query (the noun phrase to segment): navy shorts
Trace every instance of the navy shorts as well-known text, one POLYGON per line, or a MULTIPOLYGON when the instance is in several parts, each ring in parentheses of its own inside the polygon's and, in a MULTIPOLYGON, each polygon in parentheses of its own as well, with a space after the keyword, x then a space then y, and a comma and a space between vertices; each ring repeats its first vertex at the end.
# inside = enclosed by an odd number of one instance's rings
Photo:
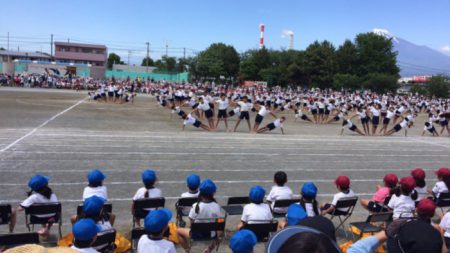
POLYGON ((218 110, 218 118, 227 118, 227 114, 226 109, 222 110, 218 110))
POLYGON ((378 125, 380 120, 379 116, 373 116, 372 120, 372 124, 374 125, 378 125))
POLYGON ((257 114, 255 118, 255 123, 256 123, 260 124, 263 120, 264 117, 258 114, 257 114))
POLYGON ((206 119, 207 118, 208 119, 212 117, 213 117, 213 111, 211 109, 207 109, 209 110, 204 111, 206 119))
POLYGON ((240 120, 244 119, 249 120, 249 112, 247 111, 243 111, 239 117, 239 119, 242 119, 240 120))
POLYGON ((198 128, 199 128, 202 123, 198 120, 196 120, 193 125, 194 126, 198 128))
POLYGON ((270 131, 276 128, 274 124, 275 123, 271 123, 266 126, 270 131))

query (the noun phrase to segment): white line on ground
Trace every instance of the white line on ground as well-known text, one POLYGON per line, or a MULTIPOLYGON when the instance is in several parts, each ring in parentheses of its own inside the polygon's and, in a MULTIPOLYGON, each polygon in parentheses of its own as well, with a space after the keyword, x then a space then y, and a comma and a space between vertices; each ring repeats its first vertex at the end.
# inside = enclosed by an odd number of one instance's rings
POLYGON ((448 145, 432 142, 428 141, 414 137, 413 137, 409 139, 415 142, 418 142, 427 144, 436 146, 443 147, 449 149, 450 149, 450 144, 446 144, 448 145))
MULTIPOLYGON (((52 161, 65 162, 70 161, 83 162, 87 163, 100 161, 105 162, 157 162, 165 162, 169 160, 172 161, 196 162, 203 161, 209 161, 212 159, 205 159, 197 158, 193 159, 185 158, 187 159, 181 158, 155 159, 109 159, 111 158, 105 159, 104 158, 98 159, 34 159, 22 159, 21 157, 18 159, 1 159, 0 163, 7 163, 30 162, 45 162, 52 161)), ((305 161, 293 160, 286 160, 282 163, 293 163, 297 164, 301 162, 302 163, 361 163, 360 159, 356 161, 346 160, 309 160, 305 161)), ((393 163, 398 164, 403 162, 396 160, 385 160, 387 159, 371 160, 365 159, 364 162, 367 163, 393 163)), ((447 165, 448 163, 444 161, 428 161, 420 160, 412 162, 417 166, 419 164, 436 164, 435 168, 439 164, 447 165)), ((257 163, 274 163, 277 161, 262 159, 252 160, 246 162, 257 163)), ((233 160, 242 162, 246 160, 238 159, 233 160)))
MULTIPOLYGON (((280 156, 314 156, 341 157, 444 157, 448 158, 450 156, 447 154, 380 154, 349 154, 335 153, 337 154, 329 153, 324 154, 320 153, 312 153, 308 154, 302 153, 289 153, 291 154, 283 153, 262 153, 258 152, 254 153, 247 153, 239 152, 235 153, 213 152, 125 152, 121 151, 115 152, 79 151, 27 151, 15 150, 7 151, 7 150, 11 144, 4 150, 0 150, 2 152, 6 151, 10 153, 27 154, 73 154, 96 155, 182 155, 197 156, 201 155, 222 156, 257 156, 264 157, 271 156, 269 157, 280 156)), ((28 133, 24 138, 29 135, 28 133)))
POLYGON ((84 98, 68 108, 56 114, 44 122, 40 125, 29 132, 23 136, 13 142, 7 146, 0 150, 0 153, 2 153, 6 151, 24 139, 33 134, 38 130, 43 127, 47 125, 47 124, 63 114, 77 106, 86 100, 88 98, 84 98))

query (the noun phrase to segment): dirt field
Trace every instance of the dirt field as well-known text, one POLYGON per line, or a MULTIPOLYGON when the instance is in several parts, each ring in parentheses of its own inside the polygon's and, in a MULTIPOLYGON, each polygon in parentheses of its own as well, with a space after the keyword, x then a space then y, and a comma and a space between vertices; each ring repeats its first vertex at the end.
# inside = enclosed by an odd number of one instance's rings
MULTIPOLYGON (((238 133, 225 133, 222 125, 218 132, 212 133, 201 131, 189 126, 181 133, 181 120, 175 116, 170 120, 170 110, 160 108, 150 96, 138 95, 134 104, 108 104, 88 101, 86 92, 31 89, 2 88, 0 94, 0 202, 16 205, 26 197, 28 178, 35 173, 41 173, 51 177, 50 185, 63 204, 64 232, 70 231, 68 216, 75 213, 76 207, 81 201, 82 190, 86 185, 86 173, 93 168, 100 168, 108 175, 105 183, 108 187, 110 201, 117 216, 116 228, 125 234, 131 226, 130 204, 132 196, 141 185, 140 178, 141 171, 148 168, 157 169, 160 180, 158 184, 167 200, 165 205, 173 210, 175 201, 182 192, 186 191, 185 177, 194 171, 204 178, 212 178, 218 185, 217 199, 224 205, 227 196, 246 196, 251 186, 258 184, 270 190, 273 174, 278 170, 286 170, 289 180, 288 184, 298 195, 302 182, 313 181, 319 187, 319 202, 330 201, 336 190, 333 184, 334 177, 343 174, 352 178, 351 187, 360 198, 368 198, 375 190, 376 184, 381 184, 383 175, 390 172, 398 173, 399 177, 408 175, 411 168, 422 167, 427 171, 427 186, 431 186, 437 181, 433 171, 441 167, 450 167, 450 140, 448 136, 436 138, 420 136, 425 116, 421 115, 405 138, 402 132, 390 137, 361 137, 346 131, 344 136, 338 136, 341 124, 315 125, 304 122, 294 122, 293 111, 287 113, 286 136, 277 131, 258 135, 246 133, 246 124, 241 124, 238 133)), ((368 215, 358 205, 353 220, 362 220, 368 215)), ((240 218, 235 216, 227 221, 227 229, 234 230, 240 218)), ((17 231, 25 231, 23 214, 18 214, 17 231)), ((268 115, 262 124, 272 121, 268 115)), ((223 245, 220 252, 230 252, 223 245)), ((7 232, 7 227, 3 226, 0 232, 7 232)), ((257 247, 262 250, 263 244, 257 247)))

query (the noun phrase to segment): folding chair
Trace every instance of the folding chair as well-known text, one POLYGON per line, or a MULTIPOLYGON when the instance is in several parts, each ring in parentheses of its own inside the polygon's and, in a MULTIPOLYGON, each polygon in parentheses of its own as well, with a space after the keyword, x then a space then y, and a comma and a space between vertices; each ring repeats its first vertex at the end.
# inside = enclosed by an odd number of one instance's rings
POLYGON ((185 223, 183 224, 181 223, 182 219, 182 217, 187 216, 184 212, 193 207, 191 206, 198 201, 198 198, 196 197, 186 197, 184 198, 179 198, 177 202, 175 203, 175 207, 177 214, 177 225, 181 227, 184 227, 185 223))
POLYGON ((116 231, 115 229, 109 229, 111 230, 106 230, 101 232, 97 234, 97 237, 92 246, 94 248, 98 251, 102 253, 110 253, 114 252, 115 247, 116 231))
POLYGON ((436 200, 436 206, 440 208, 442 213, 444 213, 444 207, 450 207, 450 192, 446 192, 448 193, 440 193, 438 198, 436 200))
MULTIPOLYGON (((62 237, 62 230, 61 232, 62 222, 61 216, 62 208, 61 203, 57 202, 55 203, 35 204, 30 206, 27 208, 25 208, 25 223, 28 230, 30 232, 34 229, 34 225, 37 224, 44 224, 40 221, 33 221, 33 217, 36 217, 36 215, 43 215, 56 214, 52 217, 54 217, 54 222, 52 223, 58 223, 59 239, 63 238, 62 237)), ((44 222, 47 223, 49 222, 44 222)))
POLYGON ((335 207, 333 213, 332 211, 330 220, 333 220, 334 217, 337 217, 339 219, 339 223, 337 227, 335 229, 336 231, 342 226, 344 229, 345 236, 347 236, 347 232, 345 231, 344 224, 346 220, 350 218, 357 203, 358 199, 358 197, 354 196, 356 197, 352 197, 342 198, 338 200, 335 207), (348 208, 348 212, 343 212, 337 209, 339 209, 340 208, 348 208), (343 216, 343 218, 340 217, 343 216))
POLYGON ((271 233, 273 233, 277 231, 278 227, 278 222, 277 220, 263 221, 259 221, 253 220, 255 221, 249 221, 253 223, 245 223, 243 227, 245 229, 247 229, 253 232, 254 232, 257 237, 258 241, 263 242, 267 241, 270 237, 271 233))
POLYGON ((276 213, 275 210, 276 208, 280 209, 280 208, 284 209, 288 210, 286 209, 292 204, 301 202, 299 198, 294 198, 292 199, 284 199, 276 200, 273 205, 272 212, 273 216, 276 217, 283 217, 285 216, 287 211, 281 212, 277 211, 276 213))
POLYGON ((243 211, 243 205, 251 203, 250 202, 250 200, 248 196, 244 197, 229 197, 227 201, 227 205, 222 207, 227 215, 242 215, 243 211))
MULTIPOLYGON (((112 213, 112 204, 110 203, 105 203, 103 206, 102 212, 105 213, 112 213)), ((84 213, 83 208, 83 204, 81 204, 77 206, 77 216, 82 216, 84 213)))
MULTIPOLYGON (((190 236, 189 246, 189 250, 191 250, 193 241, 207 241, 216 240, 217 235, 216 233, 216 237, 212 238, 208 236, 209 237, 201 238, 193 238, 192 234, 205 234, 213 232, 221 232, 225 235, 225 225, 226 223, 224 218, 217 218, 219 219, 215 219, 215 221, 211 221, 211 219, 205 219, 205 221, 201 220, 195 220, 198 222, 195 222, 191 223, 190 236)), ((216 252, 218 252, 221 240, 219 240, 219 243, 216 248, 216 252)))
POLYGON ((165 198, 161 197, 159 198, 147 198, 136 200, 133 201, 133 228, 135 227, 135 221, 138 219, 144 219, 145 217, 144 212, 137 212, 135 211, 139 209, 141 210, 149 208, 153 208, 156 209, 160 208, 164 208, 165 204, 165 198))
POLYGON ((11 205, 9 204, 4 204, 0 205, 0 225, 9 224, 10 222, 12 211, 11 205))
POLYGON ((39 235, 35 232, 31 232, 29 233, 20 233, 8 234, 0 235, 0 246, 5 246, 3 247, 9 248, 21 245, 28 244, 38 244, 40 243, 39 239, 39 235))
MULTIPOLYGON (((383 213, 375 213, 368 216, 365 222, 356 222, 350 223, 350 227, 355 227, 360 231, 359 238, 362 238, 363 234, 366 233, 374 233, 382 231, 384 229, 381 224, 378 226, 372 225, 375 223, 384 223, 384 225, 388 225, 386 223, 392 221, 393 213, 391 212, 385 212, 383 213)), ((354 233, 352 233, 354 240, 354 233)))

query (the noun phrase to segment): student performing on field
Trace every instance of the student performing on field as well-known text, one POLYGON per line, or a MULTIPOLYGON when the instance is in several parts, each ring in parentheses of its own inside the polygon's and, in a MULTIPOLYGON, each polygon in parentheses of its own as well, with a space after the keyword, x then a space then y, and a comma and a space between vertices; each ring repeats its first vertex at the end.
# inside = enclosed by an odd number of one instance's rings
POLYGON ((282 134, 284 135, 283 122, 287 119, 284 116, 280 118, 267 125, 264 127, 257 130, 257 133, 261 133, 274 130, 274 129, 278 128, 280 129, 282 134))

